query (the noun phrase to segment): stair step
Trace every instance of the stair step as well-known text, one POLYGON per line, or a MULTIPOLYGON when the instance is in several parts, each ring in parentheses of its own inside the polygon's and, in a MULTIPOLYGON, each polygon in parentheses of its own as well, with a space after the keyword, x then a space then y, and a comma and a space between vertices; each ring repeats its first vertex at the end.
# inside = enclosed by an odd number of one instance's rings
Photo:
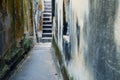
POLYGON ((52 33, 52 30, 43 30, 43 33, 52 33))
POLYGON ((42 16, 42 18, 52 18, 52 17, 48 15, 49 16, 42 16))
POLYGON ((42 37, 42 39, 52 39, 52 37, 42 37))
POLYGON ((47 10, 44 10, 44 13, 46 11, 47 12, 51 12, 53 11, 49 9, 45 9, 47 10))
POLYGON ((49 22, 45 21, 47 22, 43 22, 43 24, 52 24, 52 21, 47 21, 49 22))
POLYGON ((43 26, 43 28, 52 28, 52 26, 43 26))
POLYGON ((51 2, 44 2, 44 4, 51 4, 51 2))
POLYGON ((43 16, 43 20, 45 18, 50 19, 53 17, 49 16, 43 16))
POLYGON ((48 27, 46 26, 51 27, 52 27, 52 24, 44 24, 42 25, 48 27))
POLYGON ((52 26, 45 26, 42 28, 52 28, 52 26))
POLYGON ((52 35, 42 35, 42 37, 52 37, 52 35))
POLYGON ((50 38, 43 37, 42 40, 42 42, 51 42, 52 41, 52 37, 50 38))
POLYGON ((44 1, 44 3, 49 4, 47 3, 52 3, 52 1, 44 1))
POLYGON ((51 7, 53 5, 51 4, 47 4, 49 3, 45 4, 44 3, 44 7, 51 7))
POLYGON ((51 15, 53 13, 42 13, 45 14, 50 14, 51 15))
POLYGON ((43 22, 43 24, 52 24, 52 22, 43 22))
POLYGON ((45 11, 45 9, 43 13, 52 13, 52 11, 45 11))
POLYGON ((52 4, 48 2, 49 3, 44 3, 44 6, 52 6, 52 4))
POLYGON ((52 16, 52 14, 42 14, 43 18, 45 16, 52 16))
POLYGON ((45 5, 44 10, 52 10, 52 7, 50 6, 46 6, 45 5))
POLYGON ((44 0, 44 2, 51 2, 51 0, 44 0))
POLYGON ((49 0, 50 1, 45 0, 44 1, 44 3, 51 3, 53 1, 49 0))
POLYGON ((43 16, 43 18, 53 18, 50 16, 43 16))
POLYGON ((44 9, 47 8, 52 9, 52 5, 46 5, 45 4, 44 9))
POLYGON ((43 24, 43 26, 52 26, 52 24, 43 24))
POLYGON ((52 33, 44 33, 43 32, 42 37, 52 37, 52 33))
POLYGON ((52 18, 51 15, 44 15, 41 17, 44 17, 47 18, 45 17, 52 18))
POLYGON ((45 22, 53 22, 51 21, 42 21, 45 22))
POLYGON ((43 18, 43 21, 47 21, 51 20, 51 18, 43 18))
POLYGON ((52 34, 49 35, 43 34, 42 37, 52 37, 52 34))
POLYGON ((45 11, 42 13, 47 14, 52 14, 52 10, 51 12, 45 12, 45 11))
POLYGON ((44 11, 44 13, 48 12, 46 13, 52 13, 52 11, 44 11))
POLYGON ((43 0, 46 1, 52 1, 50 0, 43 0))
POLYGON ((52 7, 44 7, 45 10, 52 10, 52 7))
POLYGON ((52 28, 43 28, 43 30, 52 30, 52 28))
POLYGON ((52 33, 41 33, 47 35, 52 35, 52 33))

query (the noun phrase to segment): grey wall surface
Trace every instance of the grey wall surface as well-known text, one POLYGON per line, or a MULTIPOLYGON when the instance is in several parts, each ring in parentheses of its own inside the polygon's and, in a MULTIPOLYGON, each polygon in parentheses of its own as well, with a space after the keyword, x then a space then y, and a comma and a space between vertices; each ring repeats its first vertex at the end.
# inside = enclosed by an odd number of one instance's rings
MULTIPOLYGON (((3 45, 3 41, 2 36, 3 38, 1 30, 0 32, 0 45, 3 45)), ((3 51, 3 46, 0 46, 0 51, 1 55, 0 53, 1 56, 3 51)))
MULTIPOLYGON (((63 61, 64 65, 65 65, 70 77, 71 77, 75 80, 119 80, 120 78, 120 22, 120 0, 70 0, 69 12, 66 18, 68 18, 68 20, 70 31, 69 38, 70 36, 70 41, 68 44, 64 39, 62 42, 57 42, 59 47, 60 43, 62 45, 63 49, 60 48, 62 56, 63 56, 63 61)), ((59 9, 60 5, 63 6, 63 4, 61 4, 59 0, 56 0, 56 4, 59 4, 59 6, 56 6, 57 13, 54 15, 56 15, 55 18, 56 22, 60 20, 56 17, 60 17, 58 7, 59 9)), ((59 31, 60 27, 63 29, 64 26, 60 26, 56 25, 56 26, 59 31)), ((60 36, 58 33, 58 36, 53 36, 56 38, 60 36)), ((59 41, 60 38, 58 38, 58 41, 59 41)))

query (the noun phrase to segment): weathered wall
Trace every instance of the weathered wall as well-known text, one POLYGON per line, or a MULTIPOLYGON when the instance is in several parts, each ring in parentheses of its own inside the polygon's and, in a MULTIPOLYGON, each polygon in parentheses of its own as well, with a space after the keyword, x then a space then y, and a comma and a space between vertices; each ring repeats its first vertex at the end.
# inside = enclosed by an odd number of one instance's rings
POLYGON ((15 61, 24 54, 24 52, 28 51, 31 46, 33 41, 33 36, 35 41, 36 32, 36 28, 40 26, 34 26, 36 25, 35 16, 38 16, 37 25, 39 25, 39 18, 41 18, 37 15, 41 15, 39 13, 37 14, 36 15, 35 10, 40 11, 40 9, 36 8, 36 6, 37 5, 33 4, 37 2, 38 4, 37 6, 39 6, 40 2, 40 0, 0 0, 0 80, 4 76, 5 72, 11 68, 12 64, 14 64, 15 61))
POLYGON ((0 50, 1 48, 0 52, 1 56, 3 52, 4 54, 10 47, 11 46, 14 44, 12 43, 16 40, 12 37, 14 37, 14 30, 15 30, 13 26, 13 16, 12 18, 13 14, 13 11, 12 13, 13 9, 12 10, 13 6, 13 1, 12 0, 10 1, 1 0, 0 6, 1 4, 0 9, 0 31, 1 29, 0 33, 1 37, 0 35, 1 39, 0 37, 1 41, 0 40, 1 45, 0 50))
MULTIPOLYGON (((69 33, 70 40, 68 40, 65 38, 62 43, 64 43, 64 45, 62 45, 60 41, 59 40, 59 36, 61 35, 55 36, 54 34, 55 39, 58 38, 58 46, 61 52, 63 58, 63 62, 70 77, 72 77, 73 80, 119 80, 120 78, 120 33, 120 29, 119 25, 120 20, 119 16, 120 12, 120 0, 74 0, 70 0, 69 14, 67 15, 70 31, 70 35, 69 33), (60 43, 63 47, 63 49, 62 50, 60 46, 60 43)), ((59 10, 55 15, 55 20, 58 21, 60 20, 56 17, 60 17, 59 13, 61 12, 59 10)), ((63 26, 60 26, 56 25, 56 30, 57 28, 58 32, 60 27, 63 28, 63 26)), ((56 4, 59 4, 59 6, 62 6, 60 2, 57 0, 56 0, 56 4)), ((58 10, 57 6, 56 5, 56 10, 58 10)), ((66 15, 64 14, 63 14, 61 15, 66 15)))
POLYGON ((39 42, 39 38, 42 36, 39 36, 43 34, 41 34, 42 32, 41 28, 42 30, 42 24, 41 26, 42 20, 39 18, 42 18, 42 13, 44 9, 44 0, 34 0, 34 21, 35 25, 34 25, 36 29, 35 30, 37 34, 36 39, 37 37, 37 42, 39 42))
POLYGON ((17 45, 20 45, 20 41, 23 39, 24 33, 25 31, 30 32, 30 30, 29 30, 30 28, 32 33, 32 28, 31 30, 32 24, 31 26, 32 22, 33 21, 29 21, 33 18, 29 16, 33 13, 30 13, 31 9, 30 11, 29 7, 30 9, 30 2, 29 1, 25 0, 27 1, 25 2, 22 0, 8 0, 10 1, 5 0, 1 0, 0 18, 0 22, 1 26, 0 24, 1 32, 0 30, 1 34, 1 45, 4 45, 0 47, 1 51, 0 53, 2 53, 0 54, 5 53, 5 51, 9 48, 13 46, 15 46, 20 47, 17 45), (28 30, 25 29, 27 28, 28 30), (27 2, 28 2, 29 2, 28 4, 27 2), (29 14, 26 14, 27 13, 29 14))
POLYGON ((55 23, 53 27, 55 33, 54 34, 56 43, 57 43, 61 51, 62 49, 62 36, 63 30, 62 32, 63 28, 63 0, 56 0, 55 5, 55 14, 56 18, 55 16, 53 24, 54 23, 55 23))
MULTIPOLYGON (((15 14, 15 22, 16 34, 15 32, 16 36, 16 39, 20 39, 22 38, 24 29, 22 23, 23 19, 23 15, 22 17, 23 14, 21 14, 23 11, 22 7, 23 8, 22 4, 22 0, 18 0, 20 1, 15 1, 14 4, 18 4, 14 6, 15 8, 16 13, 15 14)), ((19 40, 15 40, 17 41, 19 40)))

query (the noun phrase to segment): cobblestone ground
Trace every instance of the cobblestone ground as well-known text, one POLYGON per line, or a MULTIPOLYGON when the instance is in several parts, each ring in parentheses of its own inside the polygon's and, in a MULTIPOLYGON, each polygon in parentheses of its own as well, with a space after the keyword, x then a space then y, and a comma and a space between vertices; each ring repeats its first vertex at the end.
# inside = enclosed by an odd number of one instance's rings
POLYGON ((19 68, 16 72, 11 78, 10 80, 58 80, 58 77, 54 62, 53 62, 51 53, 50 49, 51 47, 51 43, 38 43, 40 44, 36 44, 32 50, 30 51, 29 55, 25 61, 21 64, 19 68))

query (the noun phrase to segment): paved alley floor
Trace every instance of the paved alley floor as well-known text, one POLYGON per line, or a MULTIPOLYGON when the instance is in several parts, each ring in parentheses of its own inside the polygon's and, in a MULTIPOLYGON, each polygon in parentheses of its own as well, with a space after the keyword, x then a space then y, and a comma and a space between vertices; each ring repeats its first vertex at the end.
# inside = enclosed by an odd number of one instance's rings
POLYGON ((27 58, 22 64, 21 66, 20 64, 21 68, 20 66, 16 73, 12 76, 10 80, 58 80, 57 72, 55 66, 54 62, 53 62, 51 53, 50 49, 51 47, 51 43, 40 43, 36 45, 35 45, 33 49, 29 52, 29 56, 27 58))

